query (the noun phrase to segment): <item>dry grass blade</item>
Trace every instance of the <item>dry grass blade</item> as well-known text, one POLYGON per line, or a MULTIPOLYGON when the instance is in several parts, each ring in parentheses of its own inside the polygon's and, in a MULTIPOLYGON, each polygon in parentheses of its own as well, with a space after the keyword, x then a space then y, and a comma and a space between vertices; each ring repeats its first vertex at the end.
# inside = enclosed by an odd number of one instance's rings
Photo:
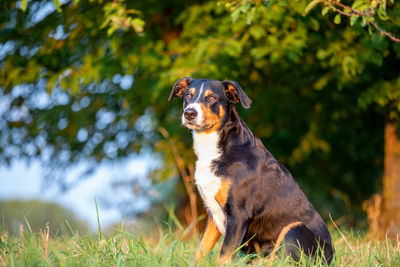
POLYGON ((333 220, 330 213, 329 214, 330 219, 334 226, 342 237, 345 242, 352 252, 353 254, 356 258, 361 265, 361 262, 359 258, 350 244, 343 233, 340 230, 336 224, 333 220))
POLYGON ((47 261, 48 257, 48 253, 49 237, 49 222, 47 222, 44 230, 41 229, 40 231, 40 235, 42 239, 44 248, 44 257, 47 261))

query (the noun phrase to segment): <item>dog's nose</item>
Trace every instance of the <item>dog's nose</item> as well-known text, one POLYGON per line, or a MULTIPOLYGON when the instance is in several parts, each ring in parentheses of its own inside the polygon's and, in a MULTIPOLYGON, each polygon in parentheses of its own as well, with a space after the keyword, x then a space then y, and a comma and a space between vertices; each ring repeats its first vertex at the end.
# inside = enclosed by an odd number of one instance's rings
POLYGON ((193 109, 188 109, 184 111, 184 115, 185 119, 189 120, 193 120, 197 115, 197 112, 193 109))

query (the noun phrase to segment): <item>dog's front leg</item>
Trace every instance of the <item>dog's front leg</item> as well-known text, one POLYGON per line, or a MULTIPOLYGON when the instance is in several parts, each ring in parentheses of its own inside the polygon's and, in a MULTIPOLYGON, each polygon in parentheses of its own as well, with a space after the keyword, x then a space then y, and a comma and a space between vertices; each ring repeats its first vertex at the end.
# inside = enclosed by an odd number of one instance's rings
POLYGON ((227 216, 226 232, 224 240, 222 245, 220 254, 218 262, 221 265, 225 264, 230 262, 235 251, 241 244, 247 229, 248 225, 247 221, 237 216, 227 216))
POLYGON ((213 215, 208 215, 208 217, 204 232, 201 240, 200 245, 195 255, 195 259, 199 259, 201 256, 205 256, 209 251, 211 251, 214 246, 218 240, 221 234, 218 229, 216 225, 212 216, 213 215))

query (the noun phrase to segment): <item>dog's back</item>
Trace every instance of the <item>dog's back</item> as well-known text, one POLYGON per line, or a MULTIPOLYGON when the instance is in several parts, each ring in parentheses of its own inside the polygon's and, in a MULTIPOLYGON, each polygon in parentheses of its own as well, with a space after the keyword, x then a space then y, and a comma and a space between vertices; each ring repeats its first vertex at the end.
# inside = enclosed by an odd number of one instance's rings
POLYGON ((325 257, 330 260, 333 253, 331 237, 324 222, 292 177, 289 171, 272 156, 262 143, 248 128, 235 111, 231 119, 236 122, 236 126, 226 131, 226 135, 220 143, 223 152, 220 158, 214 161, 215 174, 222 177, 229 177, 232 181, 226 208, 248 220, 248 227, 242 242, 249 241, 244 250, 269 254, 275 249, 280 246, 282 241, 288 242, 294 236, 299 235, 310 236, 311 232, 315 238, 305 238, 301 244, 309 250, 311 255, 319 246, 325 250, 325 257), (289 234, 286 238, 282 238, 287 234, 289 234))

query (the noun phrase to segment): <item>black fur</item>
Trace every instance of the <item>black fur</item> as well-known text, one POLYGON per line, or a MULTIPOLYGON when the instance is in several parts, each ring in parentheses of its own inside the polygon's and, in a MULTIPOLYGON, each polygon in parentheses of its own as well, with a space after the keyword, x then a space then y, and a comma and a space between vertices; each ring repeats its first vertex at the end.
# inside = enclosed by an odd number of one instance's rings
POLYGON ((317 254, 325 260, 330 263, 332 256, 332 249, 325 249, 326 242, 319 240, 311 230, 304 225, 299 225, 289 230, 285 236, 284 241, 284 246, 286 254, 291 256, 295 261, 298 261, 302 252, 309 256, 314 256, 317 254))
MULTIPOLYGON (((231 115, 221 131, 221 137, 220 147, 223 151, 221 158, 214 162, 215 173, 219 176, 228 177, 233 181, 225 208, 229 221, 235 221, 235 224, 246 224, 245 232, 234 232, 238 239, 243 236, 242 241, 250 240, 248 247, 251 252, 256 242, 266 249, 265 253, 270 253, 274 243, 277 239, 282 228, 291 223, 300 221, 318 238, 325 244, 325 250, 330 262, 332 252, 331 237, 324 222, 292 177, 289 171, 272 156, 262 143, 249 129, 238 115, 234 107, 230 106, 231 115)), ((230 240, 225 240, 223 247, 230 246, 230 240)), ((221 254, 225 253, 223 248, 221 254)), ((227 236, 229 231, 227 228, 227 236)))
POLYGON ((239 84, 239 83, 232 81, 226 80, 222 82, 223 85, 226 90, 229 85, 233 86, 234 89, 235 87, 235 92, 233 95, 229 94, 227 94, 228 100, 229 98, 231 102, 236 103, 240 101, 243 107, 247 109, 249 109, 252 102, 251 100, 244 91, 239 84))
MULTIPOLYGON (((248 240, 248 245, 242 249, 248 252, 254 252, 260 247, 262 253, 267 254, 271 253, 282 229, 292 223, 299 222, 303 225, 289 230, 285 237, 285 242, 293 245, 286 249, 294 259, 298 259, 297 252, 293 250, 293 246, 299 244, 302 250, 308 255, 313 255, 318 246, 323 247, 325 257, 330 264, 333 256, 333 249, 331 237, 324 222, 292 177, 289 171, 273 157, 271 153, 266 149, 260 139, 255 136, 239 116, 234 105, 239 100, 245 108, 250 108, 251 101, 238 83, 230 81, 219 82, 221 81, 203 79, 199 80, 192 79, 189 88, 198 88, 202 83, 218 97, 218 101, 208 105, 204 99, 205 107, 216 113, 221 105, 225 112, 221 119, 222 123, 217 131, 220 137, 219 146, 222 152, 222 156, 213 162, 213 170, 216 176, 231 180, 231 185, 226 203, 223 208, 226 215, 226 233, 221 250, 221 256, 228 255, 234 252, 237 247, 248 240), (235 87, 236 95, 231 95, 225 90, 229 84, 235 87)), ((196 90, 196 94, 190 99, 184 99, 184 108, 196 98, 200 90, 196 90)))

